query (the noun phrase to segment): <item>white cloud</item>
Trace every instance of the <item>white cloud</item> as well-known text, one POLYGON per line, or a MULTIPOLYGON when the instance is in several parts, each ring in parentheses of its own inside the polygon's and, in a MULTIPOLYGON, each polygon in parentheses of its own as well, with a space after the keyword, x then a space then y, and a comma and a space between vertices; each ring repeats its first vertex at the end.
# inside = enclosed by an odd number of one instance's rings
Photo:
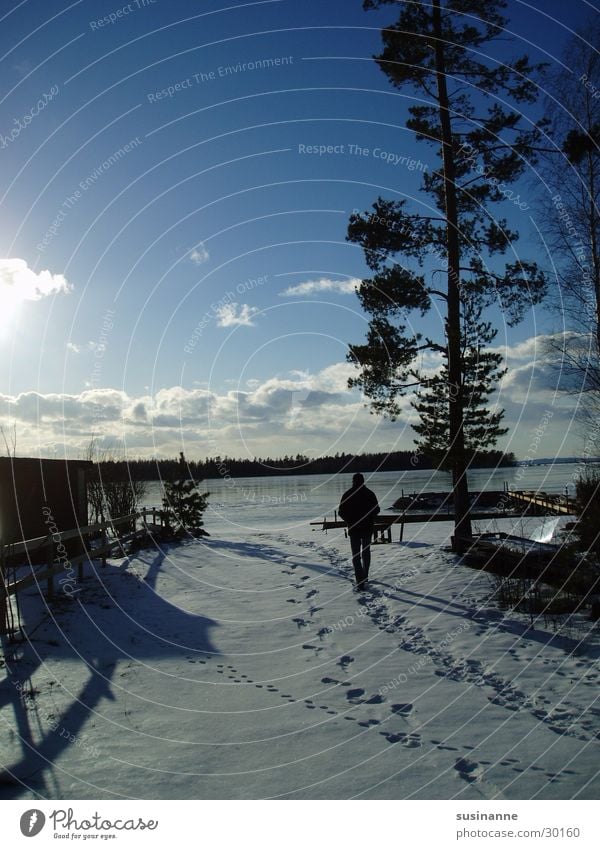
MULTIPOLYGON (((393 424, 370 413, 358 391, 347 389, 347 378, 356 373, 351 363, 337 362, 314 373, 299 369, 262 379, 249 379, 239 388, 222 387, 217 391, 207 386, 169 386, 150 393, 147 389, 133 395, 112 388, 91 388, 76 394, 26 392, 14 396, 0 395, 0 424, 9 427, 16 421, 19 453, 37 453, 41 446, 57 446, 58 452, 81 457, 93 434, 105 442, 121 439, 132 456, 176 456, 182 447, 191 458, 210 456, 282 456, 286 454, 349 451, 412 450, 414 434, 408 424, 415 415, 410 406, 410 395, 402 399, 401 419, 393 424)), ((576 455, 582 442, 572 420, 576 399, 565 395, 554 396, 550 373, 531 355, 537 345, 528 341, 512 347, 522 358, 514 357, 510 370, 492 401, 506 408, 505 422, 511 429, 500 445, 525 457, 533 433, 549 409, 552 415, 538 456, 550 456, 556 451, 576 455)))
POLYGON ((206 262, 210 257, 209 251, 208 251, 203 242, 201 242, 190 252, 189 257, 192 262, 197 265, 200 265, 206 262))
POLYGON ((217 325, 221 327, 246 326, 254 326, 253 318, 260 310, 247 304, 240 305, 235 302, 231 302, 220 307, 216 311, 217 325))
POLYGON ((347 280, 336 280, 328 278, 321 278, 319 279, 306 281, 289 287, 279 294, 283 296, 298 297, 311 295, 323 292, 331 292, 341 294, 354 294, 361 283, 361 280, 357 278, 351 278, 347 280))
POLYGON ((78 343, 71 341, 67 342, 66 346, 69 351, 73 353, 78 354, 84 351, 88 351, 93 352, 98 350, 102 350, 102 346, 96 342, 91 340, 84 344, 78 343))
POLYGON ((1 258, 0 263, 0 285, 4 293, 9 295, 13 299, 21 301, 27 300, 36 301, 48 296, 72 291, 72 287, 62 274, 53 274, 47 269, 36 273, 30 268, 25 260, 17 258, 1 258))
POLYGON ((590 339, 584 335, 571 331, 548 334, 540 334, 512 344, 498 345, 490 347, 491 351, 501 354, 509 364, 511 360, 518 360, 532 362, 547 362, 549 353, 553 355, 564 347, 568 350, 574 346, 584 350, 590 339))

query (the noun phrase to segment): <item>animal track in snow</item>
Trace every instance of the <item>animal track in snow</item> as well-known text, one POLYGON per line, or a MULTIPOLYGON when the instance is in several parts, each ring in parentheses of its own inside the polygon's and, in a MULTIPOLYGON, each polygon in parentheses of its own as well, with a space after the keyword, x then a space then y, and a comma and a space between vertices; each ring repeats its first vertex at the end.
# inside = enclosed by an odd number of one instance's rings
POLYGON ((391 712, 398 715, 403 716, 407 716, 411 713, 413 709, 413 705, 409 703, 397 703, 391 705, 391 712))
POLYGON ((346 698, 351 702, 355 704, 360 704, 364 701, 360 697, 364 695, 365 691, 361 688, 354 688, 347 691, 346 698))
POLYGON ((457 759, 454 765, 454 769, 459 773, 459 776, 468 782, 473 783, 481 780, 484 770, 481 765, 474 761, 462 757, 457 759))

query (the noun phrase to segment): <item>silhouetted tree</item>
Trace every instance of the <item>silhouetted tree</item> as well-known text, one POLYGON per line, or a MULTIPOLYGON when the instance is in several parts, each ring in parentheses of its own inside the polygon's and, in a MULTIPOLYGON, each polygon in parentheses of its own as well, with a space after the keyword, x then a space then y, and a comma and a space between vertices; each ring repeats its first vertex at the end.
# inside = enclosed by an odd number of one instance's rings
MULTIPOLYGON (((350 346, 349 358, 361 371, 349 384, 361 387, 375 410, 393 419, 401 413, 399 398, 421 378, 414 364, 420 351, 427 350, 441 354, 445 361, 445 393, 437 385, 436 394, 447 401, 448 462, 452 469, 455 516, 454 548, 461 551, 471 536, 465 432, 465 411, 468 405, 468 375, 474 355, 464 331, 463 318, 496 304, 502 308, 508 325, 520 321, 527 306, 541 301, 547 280, 534 262, 514 261, 497 272, 485 258, 505 253, 519 237, 503 219, 494 219, 488 205, 514 198, 507 186, 521 176, 541 137, 540 129, 523 123, 521 111, 507 105, 534 102, 537 90, 530 77, 534 69, 525 56, 508 63, 489 60, 490 43, 503 32, 506 21, 501 12, 506 6, 505 0, 416 0, 401 6, 397 23, 382 30, 383 50, 375 59, 394 87, 414 89, 420 102, 410 107, 407 127, 415 132, 417 139, 437 147, 439 167, 423 176, 423 189, 431 198, 439 214, 408 213, 405 200, 377 199, 372 212, 351 215, 347 239, 361 245, 373 276, 363 281, 357 295, 370 320, 366 344, 350 346), (429 312, 434 300, 441 301, 444 315, 443 339, 434 340, 408 331, 406 321, 410 311, 429 312), (429 258, 441 260, 446 284, 438 288, 406 263, 422 267, 429 258)), ((394 0, 364 0, 364 9, 378 9, 394 0)), ((493 419, 487 418, 490 435, 494 431, 493 419)), ((488 382, 494 374, 494 366, 487 373, 488 382)))
POLYGON ((582 423, 587 455, 597 453, 600 447, 600 436, 597 424, 600 414, 600 103, 597 86, 600 75, 600 24, 596 13, 569 42, 562 56, 562 68, 549 76, 546 85, 552 92, 545 105, 555 150, 543 158, 541 170, 548 190, 542 201, 543 229, 544 241, 550 250, 558 284, 553 295, 553 305, 564 324, 549 341, 550 361, 556 364, 560 388, 579 397, 577 416, 582 423))

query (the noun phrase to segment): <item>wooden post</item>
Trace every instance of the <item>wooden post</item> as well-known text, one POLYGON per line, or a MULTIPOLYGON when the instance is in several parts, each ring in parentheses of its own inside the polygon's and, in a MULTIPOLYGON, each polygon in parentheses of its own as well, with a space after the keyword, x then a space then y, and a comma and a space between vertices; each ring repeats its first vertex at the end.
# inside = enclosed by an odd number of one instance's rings
POLYGON ((400 527, 400 536, 399 541, 403 543, 404 527, 405 523, 402 520, 400 527))
MULTIPOLYGON (((88 555, 89 550, 90 546, 90 540, 89 535, 81 535, 82 544, 83 550, 82 554, 88 555)), ((78 580, 80 583, 83 579, 84 569, 84 560, 82 559, 78 565, 78 580)))
POLYGON ((106 567, 106 552, 105 550, 108 543, 105 520, 103 514, 100 515, 102 529, 101 534, 101 540, 102 556, 101 563, 102 567, 106 567))
POLYGON ((8 623, 8 611, 6 579, 5 559, 4 546, 3 540, 0 539, 0 634, 7 634, 9 630, 8 623))
MULTIPOLYGON (((54 554, 54 548, 52 539, 50 536, 46 548, 46 553, 48 569, 51 570, 53 566, 54 554)), ((54 595, 54 575, 49 573, 47 580, 47 596, 50 600, 54 595)))

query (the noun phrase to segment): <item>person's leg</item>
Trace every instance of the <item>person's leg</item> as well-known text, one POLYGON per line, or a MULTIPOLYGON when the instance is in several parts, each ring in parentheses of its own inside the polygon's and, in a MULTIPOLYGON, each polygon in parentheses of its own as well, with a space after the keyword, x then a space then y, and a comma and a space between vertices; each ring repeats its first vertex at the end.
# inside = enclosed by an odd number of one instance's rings
POLYGON ((364 579, 361 561, 361 550, 362 536, 359 534, 349 534, 352 556, 352 561, 354 569, 357 586, 361 585, 364 579))
POLYGON ((372 532, 367 533, 362 533, 361 538, 362 572, 364 576, 364 580, 367 581, 371 559, 370 544, 371 546, 372 532))

